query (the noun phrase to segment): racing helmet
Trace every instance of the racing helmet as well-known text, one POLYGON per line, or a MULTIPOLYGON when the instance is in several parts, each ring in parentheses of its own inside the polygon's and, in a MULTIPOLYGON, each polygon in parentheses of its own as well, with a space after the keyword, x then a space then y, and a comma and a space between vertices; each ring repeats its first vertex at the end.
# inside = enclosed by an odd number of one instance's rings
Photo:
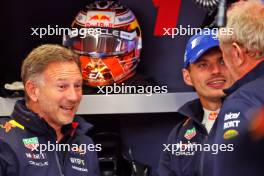
POLYGON ((134 14, 130 9, 115 1, 97 1, 98 0, 88 5, 77 14, 72 24, 72 27, 70 35, 63 35, 63 45, 68 47, 80 55, 79 59, 80 59, 82 74, 85 84, 92 87, 109 85, 115 83, 119 83, 127 79, 135 74, 137 66, 141 58, 139 58, 142 45, 141 29, 134 14))

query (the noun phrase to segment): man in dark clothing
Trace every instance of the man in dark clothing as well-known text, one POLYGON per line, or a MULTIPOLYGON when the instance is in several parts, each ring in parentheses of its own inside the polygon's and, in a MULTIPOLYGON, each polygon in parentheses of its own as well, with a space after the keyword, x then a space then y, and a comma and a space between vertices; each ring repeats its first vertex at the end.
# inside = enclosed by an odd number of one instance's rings
POLYGON ((222 103, 221 99, 224 95, 222 90, 230 86, 232 82, 230 75, 223 61, 219 46, 219 42, 216 36, 216 32, 213 30, 204 30, 203 32, 192 37, 189 40, 186 47, 184 63, 183 76, 185 83, 194 87, 199 97, 199 99, 188 102, 182 107, 178 111, 183 120, 172 130, 170 134, 162 152, 158 170, 159 176, 192 176, 197 175, 199 169, 200 157, 200 151, 197 151, 192 148, 194 144, 198 144, 203 145, 203 142, 207 135, 210 131, 215 121, 222 103))
POLYGON ((40 176, 44 175, 55 176, 81 176, 85 175, 90 176, 99 176, 99 169, 96 151, 102 150, 100 144, 94 144, 90 137, 84 135, 93 126, 79 117, 75 117, 82 95, 82 77, 77 56, 67 49, 60 46, 47 44, 34 49, 23 62, 21 75, 25 90, 25 100, 18 100, 10 117, 6 118, 0 120, 0 176, 31 176, 36 175, 40 176))
POLYGON ((263 155, 255 149, 257 143, 250 139, 249 132, 250 124, 255 111, 264 104, 264 32, 264 6, 261 2, 255 1, 242 1, 234 4, 227 12, 227 24, 225 29, 233 29, 232 34, 228 35, 220 34, 220 46, 223 53, 224 60, 235 81, 231 88, 224 90, 228 96, 225 100, 218 116, 218 120, 214 128, 215 129, 209 137, 210 144, 220 145, 233 145, 234 150, 230 152, 223 151, 214 156, 205 153, 203 169, 201 175, 219 176, 222 175, 229 176, 263 175, 264 171, 262 162, 263 155))

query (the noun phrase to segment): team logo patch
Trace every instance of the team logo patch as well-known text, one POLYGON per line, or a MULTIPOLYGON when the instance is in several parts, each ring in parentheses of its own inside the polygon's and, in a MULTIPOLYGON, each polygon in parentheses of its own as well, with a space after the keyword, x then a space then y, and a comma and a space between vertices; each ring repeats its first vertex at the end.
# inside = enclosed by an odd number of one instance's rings
POLYGON ((23 129, 24 129, 24 126, 23 126, 15 121, 16 120, 11 120, 7 122, 3 125, 1 124, 0 123, 0 128, 6 129, 5 130, 6 134, 8 132, 13 128, 17 127, 23 129))
POLYGON ((237 130, 236 130, 230 129, 232 130, 228 130, 224 133, 223 138, 226 140, 230 139, 235 137, 239 134, 237 130))
POLYGON ((37 148, 39 145, 38 138, 37 137, 33 137, 31 138, 26 138, 22 139, 24 144, 26 148, 30 149, 32 151, 36 149, 37 149, 37 148))
POLYGON ((185 134, 184 137, 189 140, 193 138, 196 134, 196 130, 194 126, 192 129, 188 129, 185 134))
POLYGON ((6 122, 3 126, 1 123, 0 127, 2 128, 6 130, 5 131, 6 133, 10 131, 11 129, 15 127, 16 126, 13 126, 10 122, 6 122))

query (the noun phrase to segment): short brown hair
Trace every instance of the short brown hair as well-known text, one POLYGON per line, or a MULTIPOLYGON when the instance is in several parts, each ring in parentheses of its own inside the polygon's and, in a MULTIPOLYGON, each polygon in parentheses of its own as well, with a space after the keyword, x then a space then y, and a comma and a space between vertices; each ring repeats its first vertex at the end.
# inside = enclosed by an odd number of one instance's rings
POLYGON ((29 80, 36 80, 44 71, 50 63, 55 62, 75 62, 78 66, 80 69, 80 65, 79 61, 78 56, 70 50, 62 46, 55 44, 46 44, 38 47, 32 50, 23 62, 21 70, 21 77, 24 85, 29 80))

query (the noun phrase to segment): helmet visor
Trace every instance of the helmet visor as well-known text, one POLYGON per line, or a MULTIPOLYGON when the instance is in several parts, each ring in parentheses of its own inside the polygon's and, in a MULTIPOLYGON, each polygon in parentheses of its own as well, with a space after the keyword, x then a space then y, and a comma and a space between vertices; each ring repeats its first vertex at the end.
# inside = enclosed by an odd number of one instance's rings
POLYGON ((64 36, 63 42, 64 46, 68 46, 73 49, 73 50, 79 54, 83 55, 96 56, 94 57, 110 56, 122 54, 127 53, 137 48, 138 42, 136 36, 133 40, 129 40, 114 36, 110 35, 86 35, 85 37, 75 36, 76 37, 64 36))

